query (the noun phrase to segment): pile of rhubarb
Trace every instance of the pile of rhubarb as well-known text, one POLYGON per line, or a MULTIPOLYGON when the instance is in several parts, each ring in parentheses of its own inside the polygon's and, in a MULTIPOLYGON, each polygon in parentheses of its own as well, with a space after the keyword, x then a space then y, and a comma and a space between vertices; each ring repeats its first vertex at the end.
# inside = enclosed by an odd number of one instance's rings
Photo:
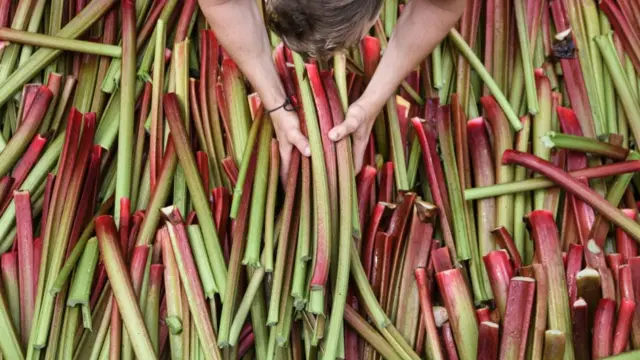
POLYGON ((219 44, 194 0, 0 0, 0 359, 327 359, 535 359, 640 359, 640 223, 640 157, 635 139, 640 139, 640 0, 469 0, 460 22, 404 82, 378 115, 367 146, 362 171, 354 171, 351 139, 330 142, 327 132, 343 121, 347 107, 362 95, 386 47, 404 4, 386 0, 377 23, 357 46, 322 62, 295 54, 270 32, 275 65, 311 145, 312 157, 304 157, 294 148, 289 165, 281 163, 278 144, 268 112, 233 60, 219 44))

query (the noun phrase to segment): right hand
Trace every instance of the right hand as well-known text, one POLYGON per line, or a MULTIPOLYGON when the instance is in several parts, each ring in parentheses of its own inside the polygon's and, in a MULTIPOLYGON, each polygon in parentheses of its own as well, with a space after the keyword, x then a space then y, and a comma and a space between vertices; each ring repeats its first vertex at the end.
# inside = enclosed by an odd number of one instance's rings
POLYGON ((278 141, 281 159, 280 170, 281 180, 286 183, 292 151, 294 146, 299 150, 302 155, 309 157, 311 154, 310 147, 307 138, 303 135, 301 131, 298 117, 296 112, 283 109, 278 109, 270 114, 278 141))
POLYGON ((369 139, 370 134, 375 120, 375 115, 379 109, 373 109, 369 106, 364 106, 362 100, 358 100, 351 105, 346 113, 345 120, 340 124, 334 127, 328 134, 329 138, 333 141, 338 141, 347 136, 352 135, 352 149, 354 161, 354 165, 356 174, 360 173, 363 163, 363 159, 369 139))

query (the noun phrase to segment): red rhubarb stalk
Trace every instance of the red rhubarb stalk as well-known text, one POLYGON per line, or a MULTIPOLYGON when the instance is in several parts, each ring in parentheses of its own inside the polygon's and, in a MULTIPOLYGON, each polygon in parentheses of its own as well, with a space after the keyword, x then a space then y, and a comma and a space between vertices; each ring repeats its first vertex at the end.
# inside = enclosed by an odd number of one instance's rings
POLYGON ((478 326, 475 317, 467 315, 474 313, 473 302, 462 273, 460 269, 446 270, 448 271, 439 272, 436 276, 439 288, 443 298, 448 313, 455 342, 458 348, 458 354, 462 360, 475 358, 477 353, 478 339, 478 326))
MULTIPOLYGON (((427 275, 424 268, 417 268, 415 271, 415 276, 419 297, 421 311, 423 320, 426 330, 427 341, 428 357, 435 360, 444 359, 444 355, 439 341, 438 332, 433 313, 433 307, 427 284, 427 275)), ((480 333, 482 337, 482 326, 480 333)))
POLYGON ((359 214, 359 220, 362 227, 365 228, 368 222, 369 214, 367 213, 368 209, 368 205, 375 186, 375 181, 377 172, 376 169, 371 166, 365 166, 362 170, 358 176, 360 181, 358 182, 357 191, 358 204, 359 214))
POLYGON ((361 257, 364 270, 371 280, 370 276, 372 268, 373 256, 375 244, 375 238, 379 227, 382 221, 389 213, 395 209, 396 205, 383 202, 379 202, 376 206, 367 228, 361 257))
MULTIPOLYGON (((469 148, 474 150, 470 152, 474 176, 474 182, 475 186, 489 186, 495 184, 494 160, 485 122, 483 118, 471 119, 467 124, 469 148)), ((495 250, 495 242, 491 234, 492 229, 496 226, 495 218, 496 208, 496 203, 495 198, 487 198, 476 201, 478 224, 478 239, 480 255, 487 255, 490 251, 495 250)))
POLYGON ((524 359, 526 352, 527 337, 530 323, 534 300, 535 286, 535 279, 524 277, 515 277, 510 280, 508 294, 508 298, 503 323, 503 333, 502 342, 500 350, 500 359, 524 359))
POLYGON ((456 347, 456 341, 453 334, 451 324, 450 322, 445 322, 442 327, 442 340, 448 356, 448 360, 458 360, 459 358, 458 353, 456 347))
POLYGON ((566 280, 563 261, 560 247, 558 231, 551 212, 544 210, 537 210, 530 213, 528 217, 531 228, 531 234, 534 241, 536 254, 540 262, 546 266, 547 276, 549 287, 548 299, 549 299, 548 317, 550 328, 562 331, 566 336, 566 341, 565 360, 574 359, 573 347, 571 338, 572 336, 571 321, 568 295, 566 289, 566 280))
POLYGON ((203 352, 208 360, 214 360, 222 358, 219 350, 206 303, 202 286, 193 256, 184 224, 177 208, 173 208, 173 211, 167 215, 168 219, 168 229, 170 236, 170 242, 163 245, 173 247, 180 275, 188 303, 198 335, 203 352))
POLYGON ((623 298, 620 304, 617 316, 617 321, 613 337, 612 355, 616 355, 625 351, 627 346, 631 329, 633 316, 636 308, 636 301, 627 298, 623 298))
MULTIPOLYGON (((620 228, 616 228, 615 234, 616 236, 616 247, 617 251, 621 254, 626 264, 629 260, 629 259, 638 255, 638 245, 625 231, 620 228)), ((631 219, 635 220, 637 215, 637 209, 622 209, 623 214, 631 219)))
MULTIPOLYGON (((429 210, 424 202, 420 201, 415 204, 412 212, 410 229, 407 238, 407 242, 401 274, 397 280, 399 290, 393 295, 398 301, 391 307, 396 316, 396 326, 405 338, 413 339, 416 335, 419 322, 419 318, 409 315, 419 313, 420 306, 419 297, 419 291, 414 280, 415 274, 414 269, 426 267, 432 243, 432 239, 434 231, 434 227, 428 214, 429 210)), ((413 346, 414 340, 408 342, 413 346)))
POLYGON ((420 118, 413 118, 412 123, 422 149, 422 156, 423 164, 427 171, 429 184, 432 197, 439 210, 439 220, 446 246, 448 247, 451 254, 457 254, 455 244, 453 239, 449 202, 441 163, 436 151, 436 138, 434 133, 426 129, 420 118))
POLYGON ((496 242, 501 248, 506 250, 511 258, 515 269, 520 269, 523 265, 521 256, 511 236, 506 228, 504 226, 491 230, 491 234, 496 237, 496 242))
POLYGON ((592 350, 592 357, 595 359, 603 358, 611 355, 612 351, 613 338, 616 304, 615 300, 603 298, 599 303, 595 313, 593 329, 592 350))
POLYGON ((543 160, 532 155, 511 150, 507 150, 503 155, 502 162, 506 164, 517 164, 523 166, 540 173, 556 183, 570 193, 584 201, 609 220, 622 228, 634 237, 638 241, 640 241, 640 226, 634 221, 628 218, 620 211, 607 202, 604 198, 593 190, 564 171, 543 160))
POLYGON ((497 250, 491 252, 483 257, 484 262, 489 278, 497 307, 498 308, 503 319, 506 313, 506 307, 508 299, 508 291, 510 282, 514 275, 514 270, 509 260, 507 252, 502 250, 497 250))
POLYGON ((20 332, 23 344, 27 344, 31 328, 35 304, 35 299, 37 288, 37 284, 33 277, 36 271, 34 266, 33 241, 33 233, 32 214, 30 196, 28 192, 15 192, 14 198, 16 209, 17 243, 18 264, 20 268, 19 275, 20 294, 21 304, 20 321, 21 327, 20 332))
POLYGON ((576 277, 578 273, 582 268, 583 246, 575 244, 570 244, 567 256, 566 273, 567 288, 570 302, 572 304, 577 300, 578 292, 577 288, 576 277))
MULTIPOLYGON (((487 119, 491 128, 493 137, 493 148, 495 163, 496 184, 507 183, 513 181, 514 173, 513 167, 498 161, 501 157, 504 151, 513 148, 513 137, 506 117, 504 113, 499 107, 494 98, 490 96, 486 96, 479 99, 486 112, 487 119)), ((504 226, 512 233, 514 224, 513 213, 513 195, 502 195, 496 199, 496 226, 504 226)))
POLYGON ((453 265, 451 260, 451 256, 447 247, 442 247, 432 252, 431 260, 435 271, 437 273, 448 270, 453 269, 453 265))
POLYGON ((588 305, 584 299, 580 298, 572 304, 573 343, 574 342, 575 355, 577 359, 589 359, 591 354, 590 341, 591 343, 590 334, 590 329, 588 325, 588 305))
POLYGON ((32 105, 26 113, 23 121, 18 128, 16 132, 7 143, 5 147, 0 154, 0 177, 7 175, 11 169, 19 160, 23 152, 29 145, 47 111, 49 105, 54 94, 46 86, 42 85, 38 90, 32 105))
MULTIPOLYGON (((40 135, 41 134, 36 134, 35 136, 17 164, 16 164, 11 176, 14 180, 10 190, 17 190, 22 184, 39 157, 47 142, 47 138, 40 135)), ((7 202, 1 209, 5 209, 8 204, 7 202)))
POLYGON ((499 325, 495 323, 488 321, 482 321, 479 326, 479 338, 478 345, 477 360, 493 360, 498 359, 499 343, 499 325))
POLYGON ((394 167, 392 162, 386 162, 382 167, 379 185, 378 200, 379 202, 394 203, 393 195, 394 175, 393 176, 394 167))

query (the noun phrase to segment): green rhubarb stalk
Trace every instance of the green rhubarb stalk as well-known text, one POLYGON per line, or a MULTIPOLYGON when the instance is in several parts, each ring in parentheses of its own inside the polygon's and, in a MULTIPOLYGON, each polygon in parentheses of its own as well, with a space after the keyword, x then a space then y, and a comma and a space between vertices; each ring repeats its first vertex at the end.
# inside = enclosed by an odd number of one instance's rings
POLYGON ((96 231, 107 274, 110 280, 115 298, 125 326, 129 334, 135 334, 135 336, 131 336, 131 341, 136 357, 140 359, 154 359, 156 356, 143 320, 126 266, 120 251, 120 247, 114 221, 110 216, 101 216, 96 219, 96 231))
MULTIPOLYGON (((37 0, 34 6, 26 30, 33 33, 38 32, 40 27, 45 10, 46 5, 48 5, 48 0, 37 0)), ((28 59, 32 54, 35 49, 31 46, 22 46, 19 62, 19 66, 22 66, 28 59)))
POLYGON ((247 237, 247 242, 244 257, 242 263, 248 265, 255 267, 262 267, 259 257, 260 247, 264 228, 266 195, 270 164, 270 151, 272 135, 272 122, 266 121, 262 127, 257 149, 258 153, 255 173, 254 175, 250 214, 247 237))
POLYGON ((212 299, 214 295, 218 290, 213 274, 213 271, 207 255, 202 233, 198 225, 189 225, 187 227, 190 243, 198 270, 198 274, 201 280, 203 286, 205 297, 212 299))
POLYGON ((122 47, 111 45, 81 40, 69 39, 61 37, 45 35, 34 32, 22 31, 9 28, 0 28, 0 40, 7 41, 13 43, 47 48, 101 56, 105 56, 119 59, 122 55, 122 47))
POLYGON ((384 25, 385 33, 387 37, 391 37, 394 27, 395 27, 398 15, 398 0, 384 0, 384 25))
POLYGON ((4 341, 0 341, 0 349, 3 355, 8 359, 16 359, 20 360, 25 358, 19 339, 16 333, 14 325, 12 323, 8 305, 3 294, 0 294, 0 319, 0 335, 4 341))
POLYGON ((68 306, 85 305, 89 303, 91 292, 91 287, 93 280, 93 276, 98 260, 98 242, 96 237, 93 237, 87 242, 79 262, 69 291, 67 303, 68 306))
MULTIPOLYGON (((472 253, 470 241, 468 235, 466 217, 461 193, 460 178, 457 167, 455 152, 453 141, 453 134, 450 113, 450 107, 438 107, 437 128, 443 165, 451 206, 454 236, 455 240, 458 260, 467 260, 472 259, 472 253)), ((484 298, 481 288, 474 287, 474 294, 480 299, 484 298)))
POLYGON ((135 89, 136 81, 136 39, 135 16, 135 6, 133 0, 122 0, 122 32, 123 36, 122 47, 122 61, 120 97, 120 116, 118 130, 117 173, 116 176, 115 221, 119 224, 120 214, 120 199, 125 198, 130 198, 131 192, 132 165, 133 155, 133 142, 135 118, 136 93, 135 89))
MULTIPOLYGON (((616 117, 617 107, 616 93, 615 92, 612 77, 608 68, 604 64, 602 65, 603 71, 604 111, 607 128, 608 134, 614 133, 618 133, 616 117)), ((611 32, 611 25, 605 13, 601 11, 599 16, 600 22, 600 34, 607 34, 611 32)), ((597 46, 593 46, 593 49, 597 50, 597 46)))
POLYGON ((510 105, 504 94, 483 65, 481 60, 477 57, 473 50, 466 43, 457 30, 453 29, 449 33, 449 38, 455 45, 458 49, 467 59, 473 68, 479 75, 489 89, 496 100, 503 110, 512 127, 515 131, 519 131, 522 126, 518 117, 510 105))
POLYGON ((433 82, 433 87, 439 91, 443 86, 442 62, 442 44, 438 44, 434 49, 431 55, 432 70, 433 82))
POLYGON ((527 30, 527 26, 525 10, 525 0, 515 0, 514 4, 515 8, 516 22, 519 41, 520 42, 519 46, 521 55, 521 59, 524 73, 525 89, 528 107, 528 111, 531 115, 535 115, 538 111, 538 101, 534 77, 533 66, 531 56, 528 31, 527 30))
POLYGON ((280 299, 282 292, 287 251, 289 244, 294 208, 300 160, 300 153, 294 150, 292 157, 287 181, 285 189, 285 196, 283 206, 281 211, 282 223, 279 235, 275 266, 273 274, 273 282, 271 288, 270 306, 268 312, 267 325, 270 326, 277 324, 279 317, 279 309, 280 299))
MULTIPOLYGON (((346 302, 349 279, 350 244, 352 240, 352 196, 354 196, 351 182, 354 176, 354 170, 351 162, 350 145, 350 140, 346 138, 336 143, 336 152, 338 166, 339 200, 340 215, 337 277, 333 295, 333 302, 328 332, 326 336, 323 359, 330 360, 335 359, 338 350, 339 338, 342 333, 344 307, 346 302)), ((326 78, 324 85, 328 98, 333 117, 334 125, 340 125, 344 120, 344 114, 340 106, 336 88, 330 78, 326 78)))
POLYGON ((243 76, 235 63, 230 59, 224 59, 221 67, 222 71, 221 75, 225 97, 229 114, 229 122, 234 125, 230 130, 230 135, 233 152, 233 158, 236 164, 241 164, 243 159, 243 155, 242 151, 247 148, 251 117, 247 99, 247 94, 243 76))
POLYGON ((2 284, 2 288, 0 288, 4 294, 8 306, 9 312, 13 327, 18 334, 21 328, 21 305, 23 306, 26 304, 21 302, 21 296, 19 288, 19 273, 18 254, 16 250, 11 252, 8 252, 0 256, 0 268, 2 284))
POLYGON ((409 190, 409 182, 407 174, 405 156, 405 144, 402 143, 402 139, 398 117, 396 97, 392 96, 387 102, 386 106, 389 131, 391 139, 391 153, 394 165, 394 173, 397 191, 405 190, 409 190))
MULTIPOLYGON (((229 340, 229 345, 235 347, 238 343, 240 334, 257 293, 261 288, 262 281, 265 274, 265 268, 263 267, 255 270, 245 291, 245 293, 237 309, 234 319, 230 328, 229 340)), ((267 253, 265 252, 263 256, 267 253)))
POLYGON ((542 141, 547 147, 554 148, 568 149, 577 151, 610 158, 618 161, 627 159, 627 155, 629 154, 629 150, 612 144, 607 142, 600 141, 596 139, 573 135, 559 133, 551 131, 542 137, 542 141))
POLYGON ((208 199, 201 180, 199 174, 194 155, 191 150, 182 119, 180 118, 179 101, 175 94, 168 94, 164 96, 164 109, 167 116, 178 159, 185 172, 187 184, 200 225, 203 233, 209 261, 213 268, 213 272, 215 280, 222 297, 225 293, 227 273, 226 264, 222 251, 213 219, 208 199))
POLYGON ((311 91, 309 79, 304 75, 305 72, 303 58, 298 54, 294 53, 294 63, 296 70, 296 74, 299 85, 306 125, 311 149, 311 153, 316 154, 311 158, 313 178, 314 203, 317 213, 317 222, 323 226, 318 229, 318 244, 324 245, 316 250, 316 266, 313 271, 313 275, 311 281, 311 288, 324 288, 328 278, 332 239, 331 238, 332 229, 329 199, 329 191, 328 182, 321 136, 316 112, 311 91))
POLYGON ((94 88, 97 75, 99 60, 97 56, 85 56, 79 74, 79 80, 74 100, 73 106, 81 112, 89 112, 94 94, 94 88))
MULTIPOLYGON (((58 293, 63 287, 83 255, 85 247, 90 239, 95 227, 95 218, 92 218, 86 226, 83 232, 70 253, 64 265, 60 270, 57 277, 50 290, 53 294, 58 293)), ((101 205, 95 216, 106 215, 107 213, 113 205, 113 197, 108 201, 101 205)))
MULTIPOLYGON (((189 90, 188 80, 189 82, 188 66, 189 52, 188 54, 189 43, 188 39, 175 44, 174 46, 172 66, 172 70, 175 87, 175 93, 179 101, 185 133, 189 137, 190 131, 189 90)), ((180 163, 177 168, 174 177, 173 202, 180 211, 181 214, 187 214, 188 210, 188 200, 187 189, 184 170, 180 163)))
MULTIPOLYGON (((533 153, 537 156, 545 160, 550 160, 551 150, 547 147, 543 141, 543 136, 551 130, 552 110, 552 97, 549 79, 541 72, 536 72, 536 82, 538 93, 540 109, 539 113, 533 118, 532 140, 533 144, 533 153)), ((534 209, 543 209, 546 195, 546 191, 540 190, 534 193, 534 209)))
MULTIPOLYGON (((19 68, 12 72, 10 76, 0 82, 0 105, 4 105, 24 84, 32 79, 54 59, 61 54, 61 50, 41 48, 32 55, 28 61, 19 68)), ((98 2, 90 2, 77 16, 72 19, 60 30, 50 27, 54 31, 49 31, 49 35, 54 35, 65 38, 76 38, 82 34, 106 13, 118 0, 105 0, 98 2)), ((54 4, 51 8, 54 9, 54 4)))
MULTIPOLYGON (((514 214, 513 237, 516 247, 521 254, 523 254, 525 249, 526 229, 525 224, 522 220, 525 215, 526 193, 520 192, 514 196, 514 214)), ((515 145, 516 150, 524 152, 528 150, 531 126, 531 118, 528 116, 521 118, 521 120, 523 126, 521 131, 517 135, 515 145)), ((522 181, 526 179, 526 169, 517 166, 514 173, 514 182, 522 181)))
MULTIPOLYGON (((251 161, 251 155, 253 154, 259 135, 262 135, 261 129, 263 129, 262 123, 267 123, 269 119, 265 120, 266 116, 258 116, 252 123, 243 153, 237 180, 233 193, 230 216, 234 220, 238 215, 242 199, 243 190, 251 161)), ((265 161, 263 157, 263 162, 265 161)))
POLYGON ((172 246, 177 264, 184 291, 199 338, 205 349, 206 360, 213 360, 222 359, 215 335, 212 328, 210 316, 207 308, 200 280, 187 237, 182 220, 178 211, 175 208, 172 213, 168 215, 167 225, 170 241, 170 243, 165 240, 164 246, 172 246))
POLYGON ((266 272, 273 272, 274 266, 274 257, 275 217, 275 210, 277 198, 277 193, 279 181, 280 158, 278 141, 276 139, 272 139, 271 144, 271 153, 267 194, 265 217, 264 238, 264 253, 265 251, 264 266, 266 272))
MULTIPOLYGON (((592 76, 594 88, 597 96, 599 107, 603 116, 606 115, 607 106, 605 96, 604 68, 601 56, 596 46, 593 42, 594 38, 602 34, 600 22, 603 17, 599 17, 596 2, 581 0, 580 3, 582 7, 582 13, 584 17, 585 37, 587 49, 585 49, 590 61, 592 70, 589 76, 592 76)), ((596 134, 599 136, 606 134, 607 118, 597 117, 594 119, 600 119, 605 122, 596 121, 596 134)), ((581 55, 580 59, 584 58, 581 55)))
POLYGON ((630 120, 640 118, 640 107, 635 98, 629 82, 622 66, 616 55, 616 51, 613 44, 612 37, 612 32, 595 38, 595 42, 599 48, 612 79, 617 93, 619 97, 628 120, 628 123, 631 128, 634 138, 640 139, 640 124, 636 121, 630 120))
POLYGON ((164 90, 165 69, 164 54, 166 39, 166 26, 164 20, 159 19, 155 28, 154 37, 155 35, 155 45, 152 86, 151 113, 151 127, 149 145, 149 158, 151 178, 152 189, 156 189, 156 182, 160 174, 160 167, 163 155, 162 153, 164 148, 163 143, 164 135, 162 97, 164 90))
MULTIPOLYGON (((0 55, 2 55, 2 60, 0 64, 0 83, 4 82, 11 74, 16 64, 20 50, 20 44, 14 43, 7 46, 7 47, 0 51, 0 55)), ((27 28, 30 16, 35 0, 20 0, 17 5, 11 26, 11 28, 18 30, 23 30, 27 28)))
POLYGON ((151 265, 149 281, 149 290, 145 306, 144 317, 145 323, 153 346, 156 353, 159 353, 159 343, 158 334, 159 322, 160 292, 162 284, 162 278, 164 269, 164 265, 160 264, 151 265))
POLYGON ((163 319, 168 329, 169 333, 170 355, 172 360, 176 360, 181 359, 182 355, 183 344, 182 333, 186 325, 183 318, 182 307, 187 305, 182 302, 180 275, 177 264, 170 241, 168 231, 165 227, 160 230, 158 241, 161 243, 162 251, 162 257, 165 268, 164 273, 164 283, 166 303, 166 318, 163 319))

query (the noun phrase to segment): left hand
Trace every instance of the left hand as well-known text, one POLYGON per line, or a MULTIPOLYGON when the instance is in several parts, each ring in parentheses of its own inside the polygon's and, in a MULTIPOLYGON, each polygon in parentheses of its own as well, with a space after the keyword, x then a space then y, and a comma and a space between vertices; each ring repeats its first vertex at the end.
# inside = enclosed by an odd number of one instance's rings
POLYGON ((356 175, 361 170, 363 163, 363 159, 373 125, 376 117, 377 111, 369 106, 365 106, 364 101, 358 100, 351 105, 348 110, 343 123, 330 130, 328 136, 333 142, 338 141, 349 135, 353 135, 353 141, 352 145, 356 175))

